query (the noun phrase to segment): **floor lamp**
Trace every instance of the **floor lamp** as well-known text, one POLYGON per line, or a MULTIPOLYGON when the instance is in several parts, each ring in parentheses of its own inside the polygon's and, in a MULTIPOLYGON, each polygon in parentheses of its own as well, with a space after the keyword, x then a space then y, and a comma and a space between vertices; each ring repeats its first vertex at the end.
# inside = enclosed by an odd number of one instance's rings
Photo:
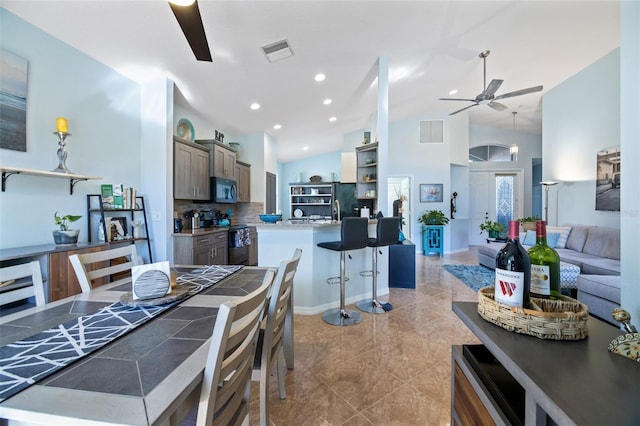
POLYGON ((544 207, 545 213, 545 222, 548 226, 548 199, 549 191, 551 187, 558 184, 558 182, 548 181, 540 182, 540 184, 544 187, 545 191, 545 209, 544 207))

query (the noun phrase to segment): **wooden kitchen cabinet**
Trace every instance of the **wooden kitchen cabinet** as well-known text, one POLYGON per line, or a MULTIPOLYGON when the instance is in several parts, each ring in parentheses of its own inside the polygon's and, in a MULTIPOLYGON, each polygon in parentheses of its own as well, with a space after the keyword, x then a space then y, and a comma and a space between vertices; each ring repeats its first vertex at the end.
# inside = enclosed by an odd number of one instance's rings
POLYGON ((238 191, 237 202, 250 202, 250 164, 245 163, 240 161, 236 161, 235 169, 235 173, 237 180, 237 185, 238 191))
POLYGON ((209 200, 210 196, 209 161, 209 151, 204 147, 174 137, 174 199, 202 200, 209 200))
POLYGON ((225 229, 193 235, 187 234, 180 234, 174 235, 174 264, 189 265, 195 265, 228 264, 228 231, 225 229))
MULTIPOLYGON (((108 248, 107 245, 94 247, 49 253, 49 266, 48 270, 49 286, 48 302, 52 302, 58 300, 74 295, 82 293, 81 289, 74 270, 69 260, 69 256, 76 254, 83 254, 99 252, 108 248)), ((104 263, 98 263, 91 265, 91 270, 108 266, 104 263)), ((106 278, 104 282, 96 281, 95 284, 100 285, 107 283, 106 278)))
POLYGON ((258 237, 257 230, 255 226, 249 226, 248 229, 249 236, 251 243, 248 248, 249 248, 248 253, 248 257, 247 266, 258 266, 258 237))
POLYGON ((214 167, 213 172, 213 176, 226 179, 237 180, 236 174, 236 153, 228 147, 218 143, 213 145, 214 167))

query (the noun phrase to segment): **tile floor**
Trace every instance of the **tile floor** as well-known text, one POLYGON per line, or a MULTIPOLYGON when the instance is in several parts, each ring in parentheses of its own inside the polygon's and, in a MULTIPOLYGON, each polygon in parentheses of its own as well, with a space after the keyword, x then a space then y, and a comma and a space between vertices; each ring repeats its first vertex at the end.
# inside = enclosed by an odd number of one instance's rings
MULTIPOLYGON (((452 344, 479 343, 475 337, 450 309, 452 301, 477 301, 477 294, 442 268, 443 264, 477 264, 477 252, 473 249, 467 252, 438 257, 416 256, 416 289, 390 289, 390 294, 380 298, 393 304, 394 309, 386 314, 376 315, 363 313, 363 321, 355 326, 339 327, 326 324, 319 315, 309 316, 295 315, 295 368, 288 372, 286 380, 287 399, 278 399, 277 378, 271 376, 270 424, 277 426, 306 425, 450 425, 450 352, 452 344)), ((259 425, 258 382, 252 383, 251 425, 259 425)))

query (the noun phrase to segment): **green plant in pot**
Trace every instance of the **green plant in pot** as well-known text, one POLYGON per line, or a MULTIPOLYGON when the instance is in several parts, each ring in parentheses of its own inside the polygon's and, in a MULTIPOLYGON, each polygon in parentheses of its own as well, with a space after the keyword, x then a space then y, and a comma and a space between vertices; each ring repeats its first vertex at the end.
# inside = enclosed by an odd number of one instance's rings
POLYGON ((426 226, 431 225, 448 225, 449 219, 442 211, 438 210, 429 210, 421 215, 418 219, 419 222, 426 226))
POLYGON ((54 224, 60 228, 53 231, 54 242, 59 245, 66 244, 76 244, 78 239, 79 231, 78 229, 69 229, 69 225, 74 222, 80 219, 83 216, 69 215, 59 216, 57 210, 54 214, 54 224))
POLYGON ((531 216, 529 217, 525 217, 517 219, 524 231, 533 230, 535 230, 535 222, 539 220, 541 220, 541 218, 536 216, 531 216))
POLYGON ((490 239, 498 238, 498 236, 506 230, 505 226, 499 222, 493 221, 486 219, 484 223, 480 224, 481 233, 486 231, 490 239))

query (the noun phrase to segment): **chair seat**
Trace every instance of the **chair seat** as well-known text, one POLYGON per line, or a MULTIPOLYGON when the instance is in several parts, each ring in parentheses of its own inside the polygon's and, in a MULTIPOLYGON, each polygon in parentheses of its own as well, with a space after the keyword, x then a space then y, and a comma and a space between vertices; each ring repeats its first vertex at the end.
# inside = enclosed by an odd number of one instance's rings
POLYGON ((348 250, 343 246, 342 241, 332 241, 330 242, 322 242, 317 244, 317 246, 323 248, 335 251, 343 251, 348 250))

